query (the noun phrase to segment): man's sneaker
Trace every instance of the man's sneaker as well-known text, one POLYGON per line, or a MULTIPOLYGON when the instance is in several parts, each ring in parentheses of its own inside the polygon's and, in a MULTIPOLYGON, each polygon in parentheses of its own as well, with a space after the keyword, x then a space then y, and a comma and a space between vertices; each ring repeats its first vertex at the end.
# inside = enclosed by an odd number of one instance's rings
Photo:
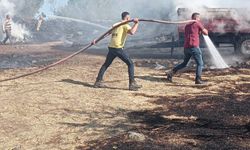
POLYGON ((201 78, 196 78, 195 83, 195 84, 200 85, 206 84, 206 82, 202 81, 201 78))
POLYGON ((106 88, 107 87, 104 83, 103 81, 96 81, 94 85, 94 88, 106 88))
POLYGON ((138 91, 141 87, 142 89, 142 86, 137 84, 136 81, 134 81, 130 83, 129 86, 129 90, 132 91, 138 91))
POLYGON ((172 77, 173 79, 173 75, 172 74, 168 74, 167 77, 167 82, 173 82, 172 77))
POLYGON ((175 72, 171 71, 167 74, 167 82, 173 82, 172 78, 173 78, 174 73, 175 72))

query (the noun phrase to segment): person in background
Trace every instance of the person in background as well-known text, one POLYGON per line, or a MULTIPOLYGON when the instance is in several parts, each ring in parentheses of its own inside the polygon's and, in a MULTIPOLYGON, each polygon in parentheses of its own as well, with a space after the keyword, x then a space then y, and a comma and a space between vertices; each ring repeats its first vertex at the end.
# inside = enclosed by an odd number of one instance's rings
MULTIPOLYGON (((124 49, 124 47, 128 34, 133 35, 135 34, 138 28, 139 24, 139 20, 137 19, 138 18, 134 19, 134 24, 132 28, 129 24, 125 24, 118 27, 112 31, 111 36, 112 34, 110 43, 108 47, 109 51, 107 55, 105 63, 102 66, 98 74, 94 87, 97 88, 104 88, 106 87, 103 82, 103 78, 104 74, 115 58, 118 57, 124 62, 126 63, 128 67, 129 79, 129 90, 134 91, 135 91, 142 87, 136 83, 134 76, 134 66, 133 62, 128 54, 124 49)), ((122 21, 115 24, 112 26, 115 26, 123 22, 130 20, 130 14, 127 12, 123 12, 121 16, 122 17, 122 21)), ((91 43, 95 44, 95 40, 91 43)))
POLYGON ((204 83, 201 79, 202 72, 203 66, 204 62, 203 64, 202 52, 200 48, 199 47, 200 43, 200 39, 199 38, 200 34, 208 35, 208 30, 204 28, 204 27, 200 21, 200 14, 198 13, 193 13, 192 16, 192 20, 195 20, 195 22, 192 22, 186 25, 185 28, 185 34, 184 53, 184 59, 183 63, 180 64, 173 68, 167 76, 167 80, 170 82, 172 82, 172 78, 175 73, 176 75, 176 72, 186 67, 191 57, 193 57, 197 65, 196 71, 196 75, 195 84, 204 84, 204 83))
POLYGON ((9 40, 12 45, 11 35, 12 25, 12 23, 10 15, 6 15, 6 17, 3 23, 3 31, 6 35, 6 36, 2 43, 5 44, 7 44, 5 43, 9 40))
POLYGON ((44 21, 46 17, 47 16, 43 13, 40 15, 39 15, 36 29, 38 31, 40 31, 41 26, 44 21))

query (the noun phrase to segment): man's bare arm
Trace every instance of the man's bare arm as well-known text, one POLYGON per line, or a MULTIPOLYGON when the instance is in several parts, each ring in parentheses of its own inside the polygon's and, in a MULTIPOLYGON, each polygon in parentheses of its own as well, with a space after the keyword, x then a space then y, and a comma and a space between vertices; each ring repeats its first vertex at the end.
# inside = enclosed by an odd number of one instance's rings
POLYGON ((137 18, 134 19, 134 24, 132 28, 130 28, 132 29, 128 31, 128 34, 133 35, 135 34, 138 28, 139 24, 139 19, 137 18))
POLYGON ((202 31, 202 34, 207 35, 208 35, 208 30, 204 28, 202 31))

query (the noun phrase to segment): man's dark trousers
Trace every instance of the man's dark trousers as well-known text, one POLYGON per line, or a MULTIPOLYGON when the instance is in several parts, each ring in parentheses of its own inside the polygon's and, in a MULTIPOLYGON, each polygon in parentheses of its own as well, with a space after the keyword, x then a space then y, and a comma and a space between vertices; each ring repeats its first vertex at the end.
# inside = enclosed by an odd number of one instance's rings
POLYGON ((105 72, 112 63, 115 58, 118 57, 124 62, 127 64, 128 68, 129 78, 130 82, 133 82, 134 80, 134 65, 131 59, 126 51, 125 51, 121 48, 113 48, 109 47, 109 51, 107 55, 105 63, 103 64, 99 72, 97 79, 97 81, 99 81, 103 80, 103 77, 105 72))
POLYGON ((9 38, 10 43, 12 44, 11 34, 11 30, 6 30, 5 33, 6 31, 6 36, 4 40, 3 41, 4 45, 6 43, 9 38))

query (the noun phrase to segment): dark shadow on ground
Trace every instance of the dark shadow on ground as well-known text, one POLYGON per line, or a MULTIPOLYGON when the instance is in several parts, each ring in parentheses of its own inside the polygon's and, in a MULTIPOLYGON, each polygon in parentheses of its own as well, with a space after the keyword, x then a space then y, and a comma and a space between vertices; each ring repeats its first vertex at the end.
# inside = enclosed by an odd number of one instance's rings
MULTIPOLYGON (((60 122, 61 125, 73 128, 79 128, 83 131, 90 128, 95 129, 108 129, 104 132, 112 138, 101 138, 97 140, 90 141, 84 145, 78 145, 74 149, 100 149, 104 150, 117 149, 125 150, 129 149, 134 150, 160 150, 171 149, 175 150, 184 149, 200 149, 204 150, 217 149, 250 149, 250 98, 249 94, 250 84, 247 82, 237 82, 228 80, 223 82, 228 82, 230 86, 221 85, 214 89, 209 86, 203 86, 204 93, 189 93, 179 96, 153 95, 149 95, 145 93, 134 93, 133 97, 145 97, 149 99, 148 102, 153 104, 155 108, 144 110, 120 110, 116 108, 106 108, 102 111, 89 113, 82 110, 74 110, 64 109, 64 113, 86 115, 97 118, 92 120, 88 123, 70 122, 60 122), (103 124, 98 120, 98 116, 104 116, 108 119, 116 117, 125 117, 125 119, 109 125, 103 124), (144 141, 136 141, 128 137, 128 131, 132 131, 143 134, 146 138, 144 141)), ((154 77, 150 76, 137 76, 137 78, 154 82, 163 82, 160 76, 154 77)), ((82 85, 89 87, 94 87, 90 84, 69 79, 65 79, 59 82, 64 82, 73 84, 82 85)), ((241 77, 239 81, 249 81, 248 77, 241 77)), ((217 75, 224 74, 227 70, 222 71, 216 71, 217 75)), ((182 86, 184 85, 169 84, 165 86, 182 86)), ((194 86, 186 85, 191 88, 200 88, 200 86, 194 86)), ((212 82, 215 84, 220 84, 220 80, 212 82)), ((206 71, 205 76, 209 75, 206 71)))
MULTIPOLYGON (((68 83, 77 85, 81 85, 89 88, 96 88, 93 86, 95 85, 87 82, 77 81, 70 79, 61 79, 63 80, 59 81, 60 82, 68 83)), ((129 90, 125 88, 108 87, 104 87, 106 88, 101 88, 104 89, 119 90, 129 90)), ((111 80, 110 82, 112 82, 111 80)))
POLYGON ((167 82, 166 77, 161 77, 147 76, 135 76, 135 78, 144 80, 154 82, 167 82))
POLYGON ((84 87, 94 88, 94 85, 86 82, 77 81, 70 79, 63 79, 60 81, 59 82, 69 83, 72 84, 86 86, 84 87))
MULTIPOLYGON (((167 85, 165 86, 180 87, 196 88, 198 88, 199 89, 209 87, 207 86, 211 86, 214 84, 207 82, 206 84, 202 85, 195 85, 195 84, 194 80, 190 80, 194 83, 192 84, 180 84, 176 81, 179 81, 176 79, 175 78, 173 82, 171 82, 167 81, 167 78, 166 77, 162 77, 148 76, 135 76, 135 78, 143 80, 153 82, 157 82, 164 83, 167 85)), ((189 79, 191 78, 187 78, 185 79, 189 79)))
POLYGON ((173 97, 141 94, 136 94, 133 96, 144 96, 153 100, 149 101, 159 107, 150 110, 134 111, 126 111, 128 122, 132 125, 139 125, 131 128, 131 130, 142 134, 146 137, 145 141, 140 142, 132 140, 128 137, 128 132, 115 137, 103 140, 94 141, 90 142, 88 146, 80 146, 75 149, 101 149, 106 150, 115 148, 123 150, 129 149, 136 150, 158 150, 172 149, 176 150, 183 149, 203 149, 207 150, 214 149, 250 149, 250 102, 250 98, 248 94, 238 95, 234 93, 242 91, 242 87, 226 89, 223 87, 227 92, 220 92, 213 94, 208 94, 204 93, 199 95, 198 94, 178 96, 173 97))

